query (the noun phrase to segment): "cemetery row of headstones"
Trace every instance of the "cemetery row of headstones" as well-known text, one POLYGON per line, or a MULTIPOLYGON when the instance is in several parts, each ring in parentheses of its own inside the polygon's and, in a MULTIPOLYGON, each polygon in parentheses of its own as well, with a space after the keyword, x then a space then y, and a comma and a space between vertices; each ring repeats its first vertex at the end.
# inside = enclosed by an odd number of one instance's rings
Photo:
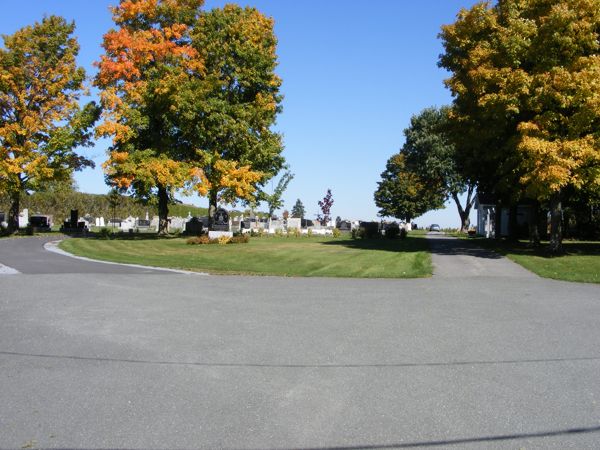
MULTIPOLYGON (((323 225, 319 222, 307 219, 291 218, 280 220, 240 215, 232 217, 224 208, 219 208, 215 213, 212 227, 209 231, 209 220, 208 216, 200 217, 192 217, 189 212, 187 218, 179 217, 169 217, 168 222, 169 232, 181 232, 191 235, 198 235, 207 230, 212 237, 218 237, 224 234, 229 236, 235 232, 246 233, 258 232, 269 234, 276 234, 282 232, 296 231, 302 234, 328 235, 333 233, 334 228, 348 232, 360 227, 364 227, 367 222, 340 220, 323 225)), ((145 219, 130 216, 124 219, 116 218, 92 217, 88 215, 80 217, 78 210, 71 210, 69 218, 64 221, 60 229, 65 232, 84 232, 94 229, 107 228, 117 232, 154 232, 158 231, 159 219, 157 215, 150 219, 147 212, 145 219)), ((19 228, 30 226, 40 230, 50 230, 53 225, 53 216, 40 214, 29 216, 28 210, 24 209, 19 216, 19 228)), ((6 225, 6 213, 0 212, 0 224, 6 225)), ((390 224, 374 222, 382 231, 390 224)))

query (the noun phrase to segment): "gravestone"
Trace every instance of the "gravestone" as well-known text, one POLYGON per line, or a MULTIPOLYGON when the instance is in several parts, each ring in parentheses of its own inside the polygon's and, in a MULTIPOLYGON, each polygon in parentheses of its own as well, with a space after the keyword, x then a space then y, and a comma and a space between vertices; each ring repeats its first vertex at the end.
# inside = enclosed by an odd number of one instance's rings
POLYGON ((312 227, 314 226, 314 222, 312 220, 306 219, 301 219, 301 227, 304 228, 312 227))
POLYGON ((43 215, 34 215, 30 217, 29 222, 32 227, 42 229, 49 229, 51 226, 51 221, 49 216, 43 215))
POLYGON ((177 217, 171 217, 170 220, 170 228, 172 231, 177 230, 181 230, 181 231, 185 230, 185 225, 187 221, 185 218, 179 217, 175 216, 177 217))
POLYGON ((203 228, 203 224, 201 220, 197 217, 193 217, 188 221, 186 222, 185 227, 185 234, 196 236, 200 235, 202 232, 203 228))
POLYGON ((350 221, 343 220, 339 222, 337 228, 341 231, 351 231, 352 227, 352 225, 350 221))
POLYGON ((61 231, 66 232, 83 232, 87 231, 87 225, 85 221, 79 221, 78 210, 70 210, 70 219, 64 221, 62 228, 61 226, 61 231))
POLYGON ((227 211, 223 208, 218 208, 215 213, 213 219, 213 224, 211 228, 212 231, 230 231, 229 224, 229 215, 227 211))
POLYGON ((299 218, 288 218, 287 221, 287 226, 288 230, 297 229, 299 230, 301 227, 301 219, 299 218))
POLYGON ((70 220, 71 228, 77 228, 78 218, 78 210, 75 209, 70 211, 70 220))
POLYGON ((210 239, 214 239, 218 238, 222 236, 232 237, 234 235, 230 230, 229 213, 223 208, 218 208, 215 213, 213 217, 213 223, 211 228, 208 234, 210 239))
POLYGON ((23 209, 21 213, 19 214, 18 223, 19 228, 26 228, 29 223, 29 216, 28 209, 23 209))

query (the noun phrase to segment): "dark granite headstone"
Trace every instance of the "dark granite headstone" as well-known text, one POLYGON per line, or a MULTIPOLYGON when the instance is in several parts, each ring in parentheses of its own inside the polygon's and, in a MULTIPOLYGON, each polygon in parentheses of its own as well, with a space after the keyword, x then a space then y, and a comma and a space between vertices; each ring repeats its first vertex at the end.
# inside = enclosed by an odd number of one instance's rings
POLYGON ((306 228, 309 227, 314 226, 314 222, 312 220, 306 219, 301 219, 301 226, 302 228, 306 228))
POLYGON ((201 220, 197 217, 192 217, 185 225, 185 234, 196 236, 200 235, 202 232, 203 228, 203 224, 201 220))
POLYGON ((149 220, 142 219, 138 219, 137 222, 137 226, 140 227, 150 227, 151 221, 149 220))
POLYGON ((29 218, 29 222, 32 227, 39 228, 49 228, 50 226, 49 220, 48 216, 38 215, 34 215, 29 218))
POLYGON ((71 210, 70 215, 70 220, 71 228, 77 228, 78 220, 78 210, 74 209, 76 210, 71 210))
POLYGON ((226 210, 222 208, 218 208, 215 213, 213 222, 212 231, 229 231, 229 214, 226 210))

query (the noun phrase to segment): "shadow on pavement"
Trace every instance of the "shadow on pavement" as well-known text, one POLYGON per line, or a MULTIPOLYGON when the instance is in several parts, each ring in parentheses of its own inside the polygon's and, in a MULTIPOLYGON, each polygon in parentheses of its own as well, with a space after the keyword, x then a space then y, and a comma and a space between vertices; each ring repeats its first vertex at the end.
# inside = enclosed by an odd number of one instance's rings
POLYGON ((430 245, 432 253, 440 255, 458 255, 471 256, 479 258, 492 259, 501 259, 503 256, 489 249, 486 249, 464 239, 460 239, 441 236, 429 236, 428 241, 430 245))
POLYGON ((413 448, 443 446, 477 443, 504 441, 523 439, 543 438, 570 435, 593 433, 600 432, 600 426, 584 427, 552 431, 532 433, 524 433, 478 437, 431 441, 426 441, 379 445, 373 444, 369 444, 357 446, 312 447, 301 448, 298 450, 347 450, 370 449, 390 449, 413 448))

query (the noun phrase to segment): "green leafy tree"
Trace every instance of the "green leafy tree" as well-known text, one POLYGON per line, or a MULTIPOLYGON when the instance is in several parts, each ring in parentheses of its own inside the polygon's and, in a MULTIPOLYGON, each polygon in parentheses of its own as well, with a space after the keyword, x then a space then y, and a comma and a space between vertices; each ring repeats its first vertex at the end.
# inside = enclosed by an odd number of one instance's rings
POLYGON ((455 202, 460 217, 461 231, 466 231, 469 225, 469 216, 473 203, 474 184, 466 182, 459 172, 455 159, 455 147, 449 138, 447 129, 449 109, 445 107, 440 109, 429 108, 412 117, 410 126, 404 130, 406 141, 399 154, 393 156, 388 162, 375 195, 376 205, 381 208, 380 214, 384 216, 392 216, 408 222, 430 210, 442 208, 445 201, 450 198, 455 202), (459 196, 466 192, 467 196, 464 207, 461 202, 459 196))
POLYGON ((379 211, 379 215, 385 217, 394 217, 409 223, 412 219, 421 215, 430 210, 443 207, 444 196, 439 192, 432 190, 416 173, 407 167, 405 154, 401 152, 388 159, 385 170, 381 175, 381 179, 374 194, 374 199, 379 211))
POLYGON ((297 200, 293 207, 291 212, 291 216, 294 218, 299 218, 301 219, 305 217, 305 209, 303 204, 300 199, 297 199, 297 200))
POLYGON ((240 198, 248 202, 256 200, 256 192, 284 166, 282 136, 272 130, 277 115, 281 110, 280 78, 274 73, 277 64, 276 47, 277 41, 273 31, 274 21, 253 8, 243 8, 231 4, 201 14, 199 20, 192 33, 192 44, 204 63, 204 73, 178 90, 178 109, 182 115, 190 118, 182 128, 186 141, 195 145, 188 157, 191 162, 202 168, 212 217, 218 202, 233 202, 240 198), (238 170, 237 177, 224 177, 222 167, 238 170))
POLYGON ((600 190, 600 113, 597 90, 600 77, 600 6, 597 0, 503 0, 494 5, 482 3, 460 13, 456 22, 443 28, 441 36, 446 50, 439 63, 452 73, 447 82, 454 96, 454 119, 463 141, 473 138, 470 149, 467 145, 457 147, 465 151, 464 167, 478 177, 478 181, 487 183, 490 190, 516 198, 523 195, 549 204, 551 211, 551 251, 560 253, 562 244, 561 203, 568 189, 600 190))
POLYGON ((11 36, 3 36, 4 48, 0 48, 0 191, 9 196, 11 200, 8 222, 10 232, 17 230, 21 196, 27 192, 43 190, 48 183, 69 180, 73 171, 94 165, 92 161, 77 154, 74 148, 92 145, 90 130, 99 115, 99 108, 92 102, 80 108, 80 96, 84 91, 85 70, 75 64, 79 48, 76 40, 72 35, 76 26, 57 16, 49 16, 31 26, 24 27, 11 36))
POLYGON ((273 217, 276 210, 281 208, 284 204, 282 198, 283 194, 290 182, 294 178, 294 174, 288 171, 286 171, 281 177, 272 193, 270 194, 262 193, 262 199, 268 204, 269 217, 273 217))
POLYGON ((424 185, 431 192, 427 197, 433 199, 432 210, 439 205, 439 197, 445 201, 450 198, 455 202, 460 219, 460 232, 466 232, 469 226, 469 216, 474 200, 475 183, 470 183, 460 174, 456 161, 456 148, 449 138, 448 127, 449 107, 438 108, 427 108, 417 115, 412 117, 410 127, 405 130, 406 141, 402 150, 406 157, 407 167, 416 174, 424 185), (461 203, 459 196, 466 192, 465 205, 461 203))

